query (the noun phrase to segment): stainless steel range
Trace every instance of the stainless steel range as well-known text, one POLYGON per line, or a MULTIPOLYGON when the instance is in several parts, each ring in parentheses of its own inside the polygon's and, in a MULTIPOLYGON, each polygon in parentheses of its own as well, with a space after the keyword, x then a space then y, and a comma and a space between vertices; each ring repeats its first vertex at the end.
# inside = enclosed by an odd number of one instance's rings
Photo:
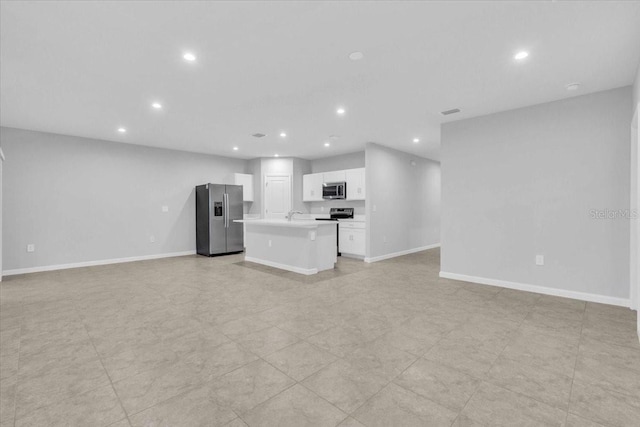
POLYGON ((354 218, 354 208, 330 208, 330 214, 329 218, 316 218, 316 220, 327 221, 336 221, 336 247, 337 255, 340 256, 341 254, 339 251, 339 234, 338 223, 337 225, 339 219, 350 219, 354 218))

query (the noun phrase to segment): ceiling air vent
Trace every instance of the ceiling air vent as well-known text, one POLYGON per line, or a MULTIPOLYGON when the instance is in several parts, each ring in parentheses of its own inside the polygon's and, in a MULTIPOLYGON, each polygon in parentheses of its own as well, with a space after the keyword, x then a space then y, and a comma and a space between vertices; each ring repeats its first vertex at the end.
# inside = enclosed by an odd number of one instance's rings
POLYGON ((443 111, 440 113, 443 115, 448 115, 458 113, 462 110, 459 109, 457 108, 455 109, 454 109, 443 111))
POLYGON ((266 134, 259 133, 255 133, 251 135, 256 138, 261 138, 266 136, 266 134))

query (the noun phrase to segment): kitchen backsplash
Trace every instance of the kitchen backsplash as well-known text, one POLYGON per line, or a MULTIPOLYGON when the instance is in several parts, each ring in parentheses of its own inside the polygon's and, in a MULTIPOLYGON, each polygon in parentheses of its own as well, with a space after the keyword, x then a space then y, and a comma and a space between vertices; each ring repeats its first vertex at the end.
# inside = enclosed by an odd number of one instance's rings
POLYGON ((311 202, 305 204, 309 205, 309 210, 311 214, 329 214, 330 208, 335 208, 350 207, 354 208, 354 215, 365 215, 365 201, 332 200, 334 201, 311 202))

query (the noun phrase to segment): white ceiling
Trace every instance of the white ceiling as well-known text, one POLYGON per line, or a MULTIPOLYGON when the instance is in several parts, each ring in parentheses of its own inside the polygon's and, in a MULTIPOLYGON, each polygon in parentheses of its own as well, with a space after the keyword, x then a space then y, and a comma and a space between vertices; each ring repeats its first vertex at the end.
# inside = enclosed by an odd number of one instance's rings
POLYGON ((640 56, 640 2, 214 2, 2 2, 0 31, 1 65, 1 125, 6 126, 244 158, 274 155, 314 158, 361 150, 368 140, 437 160, 441 123, 632 84, 640 56), (520 64, 512 58, 518 50, 529 50, 530 56, 520 64), (186 50, 198 55, 196 63, 188 63, 181 58, 186 50), (462 113, 444 118, 439 111, 460 107, 462 113), (581 81, 581 90, 567 93, 564 85, 581 81), (361 50, 365 56, 362 61, 351 61, 347 54, 361 50), (164 105, 163 111, 152 111, 150 103, 157 100, 164 105), (342 119, 334 113, 338 106, 345 106, 347 113, 342 119), (328 149, 323 146, 329 135, 339 135, 328 149), (258 140, 250 135, 258 131, 269 136, 258 140), (129 130, 124 136, 116 131, 121 125, 129 130), (277 136, 282 130, 289 135, 284 139, 277 136))

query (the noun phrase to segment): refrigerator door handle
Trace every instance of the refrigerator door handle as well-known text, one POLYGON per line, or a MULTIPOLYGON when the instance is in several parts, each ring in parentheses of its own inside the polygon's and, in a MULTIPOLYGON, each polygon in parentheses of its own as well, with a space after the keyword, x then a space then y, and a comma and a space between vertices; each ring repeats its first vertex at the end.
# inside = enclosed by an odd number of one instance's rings
POLYGON ((229 209, 228 194, 226 193, 224 193, 224 199, 223 197, 224 205, 225 224, 225 228, 228 228, 229 226, 229 209))

